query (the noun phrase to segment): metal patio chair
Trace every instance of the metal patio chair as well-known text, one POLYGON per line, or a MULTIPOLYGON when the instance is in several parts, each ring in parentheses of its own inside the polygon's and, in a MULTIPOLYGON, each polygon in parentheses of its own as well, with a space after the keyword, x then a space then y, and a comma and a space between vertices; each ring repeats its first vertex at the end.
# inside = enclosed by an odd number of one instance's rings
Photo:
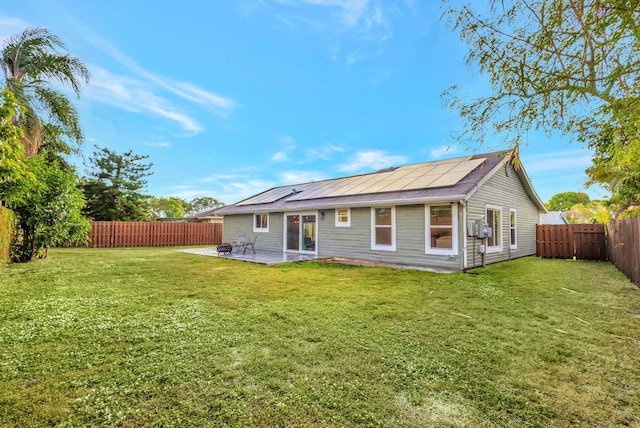
POLYGON ((253 252, 253 254, 256 254, 255 248, 255 244, 258 236, 256 235, 253 240, 254 241, 245 241, 244 245, 243 254, 247 254, 246 253, 247 248, 250 248, 253 252))

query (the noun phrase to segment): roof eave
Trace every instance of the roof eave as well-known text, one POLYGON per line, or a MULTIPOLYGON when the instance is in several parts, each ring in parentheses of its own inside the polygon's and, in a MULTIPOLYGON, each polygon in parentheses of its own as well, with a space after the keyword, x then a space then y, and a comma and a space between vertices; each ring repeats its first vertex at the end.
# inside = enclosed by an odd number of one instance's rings
POLYGON ((222 215, 225 215, 272 212, 283 212, 312 210, 331 209, 347 207, 352 208, 393 205, 395 206, 400 205, 431 204, 441 202, 453 202, 465 200, 465 194, 456 194, 452 195, 431 197, 399 198, 394 199, 380 200, 345 201, 341 202, 329 201, 325 199, 319 201, 303 207, 297 206, 292 206, 288 209, 286 206, 282 207, 264 207, 254 206, 250 209, 251 206, 244 206, 239 210, 234 210, 230 207, 230 212, 226 212, 222 215))

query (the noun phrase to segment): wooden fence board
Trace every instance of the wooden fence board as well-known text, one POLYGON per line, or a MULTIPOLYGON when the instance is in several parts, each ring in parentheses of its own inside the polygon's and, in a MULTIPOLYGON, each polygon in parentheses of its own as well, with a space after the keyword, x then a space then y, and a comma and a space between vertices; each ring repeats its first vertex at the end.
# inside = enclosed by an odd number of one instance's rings
POLYGON ((89 242, 86 246, 103 248, 130 247, 171 246, 202 245, 216 245, 222 242, 222 224, 216 223, 203 223, 181 222, 170 223, 158 222, 120 222, 92 221, 89 236, 89 242))
POLYGON ((627 276, 633 282, 640 287, 640 217, 636 217, 619 221, 613 220, 607 226, 607 241, 609 258, 617 268, 627 276))
POLYGON ((604 229, 604 225, 598 224, 570 224, 568 225, 538 225, 536 229, 536 240, 537 256, 544 258, 551 258, 570 259, 574 258, 582 260, 607 260, 606 241, 604 229))

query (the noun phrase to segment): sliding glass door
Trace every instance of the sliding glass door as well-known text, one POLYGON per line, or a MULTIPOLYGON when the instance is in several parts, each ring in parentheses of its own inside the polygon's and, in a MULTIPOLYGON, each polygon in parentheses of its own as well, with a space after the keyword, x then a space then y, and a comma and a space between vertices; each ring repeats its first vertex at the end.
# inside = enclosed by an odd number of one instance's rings
POLYGON ((316 253, 316 240, 317 232, 316 213, 300 213, 298 214, 286 214, 286 226, 285 247, 287 251, 301 252, 306 253, 316 253))
POLYGON ((286 215, 286 251, 300 251, 300 215, 296 214, 297 215, 286 215))

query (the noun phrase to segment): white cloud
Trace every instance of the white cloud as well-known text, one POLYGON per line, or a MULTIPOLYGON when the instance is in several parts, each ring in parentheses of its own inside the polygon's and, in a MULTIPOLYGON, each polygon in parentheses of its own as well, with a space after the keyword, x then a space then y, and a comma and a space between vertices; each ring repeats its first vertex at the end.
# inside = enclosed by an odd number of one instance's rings
POLYGON ((325 174, 321 172, 307 171, 299 171, 294 170, 290 171, 282 172, 280 181, 284 184, 296 184, 309 182, 318 181, 326 179, 325 174))
POLYGON ((214 174, 196 181, 204 183, 209 183, 221 181, 226 181, 237 180, 243 177, 247 177, 245 175, 229 174, 214 174))
POLYGON ((83 92, 83 97, 127 110, 151 116, 162 117, 178 123, 184 129, 193 132, 199 132, 204 129, 195 119, 184 113, 184 109, 174 106, 168 99, 155 95, 144 82, 124 76, 115 75, 106 70, 93 65, 92 70, 93 77, 90 83, 83 92))
POLYGON ((591 151, 580 149, 553 152, 549 152, 541 154, 531 155, 522 154, 521 157, 524 166, 528 174, 535 174, 548 173, 552 171, 564 172, 568 170, 579 170, 583 171, 591 164, 592 156, 591 151))
POLYGON ((27 27, 31 27, 32 25, 18 18, 4 16, 0 16, 0 45, 4 46, 5 41, 11 37, 18 34, 22 33, 27 27))
POLYGON ((284 147, 283 149, 275 153, 271 156, 271 160, 275 162, 281 162, 285 161, 289 159, 289 153, 294 150, 296 146, 294 138, 288 135, 284 135, 280 137, 279 136, 278 140, 284 147))
POLYGON ((344 148, 336 145, 331 144, 327 144, 318 148, 311 148, 306 151, 304 162, 300 163, 308 163, 317 160, 323 160, 327 161, 331 159, 335 153, 342 153, 346 150, 344 148))
POLYGON ((337 17, 344 26, 352 27, 360 23, 362 16, 367 10, 369 4, 369 0, 302 0, 298 2, 293 2, 289 0, 276 0, 276 2, 282 5, 295 6, 302 3, 311 6, 324 7, 331 10, 335 17, 337 17))
MULTIPOLYGON (((146 85, 146 90, 150 93, 155 93, 163 91, 167 91, 202 108, 211 113, 226 119, 239 105, 231 98, 203 89, 190 82, 176 80, 159 76, 147 70, 126 55, 111 43, 98 35, 81 23, 72 21, 78 31, 85 40, 110 56, 136 75, 139 79, 125 78, 130 81, 141 79, 146 85)), ((155 112, 174 120, 184 121, 184 115, 177 114, 178 110, 182 111, 185 108, 172 106, 155 112)))
POLYGON ((350 163, 338 165, 338 171, 345 172, 354 172, 362 170, 376 170, 388 167, 406 164, 408 160, 407 156, 397 155, 389 155, 386 151, 372 150, 357 153, 353 160, 350 163))
POLYGON ((291 148, 295 147, 295 142, 294 138, 288 135, 284 135, 279 138, 279 141, 287 146, 287 148, 291 148))
POLYGON ((446 156, 449 157, 454 154, 459 152, 460 148, 457 146, 447 145, 443 145, 431 150, 430 154, 433 159, 438 159, 442 158, 446 156))
POLYGON ((283 151, 279 151, 281 152, 276 152, 273 156, 272 154, 271 160, 275 162, 280 162, 288 160, 288 156, 287 152, 283 151))
POLYGON ((220 183, 220 186, 208 187, 202 187, 187 185, 172 186, 170 189, 170 196, 178 197, 189 200, 196 197, 211 196, 228 204, 234 203, 274 187, 273 183, 267 181, 256 179, 257 180, 239 181, 231 181, 220 183))
POLYGON ((258 179, 251 180, 240 182, 230 182, 223 185, 218 195, 217 199, 225 201, 236 202, 267 190, 275 186, 270 182, 258 179))
POLYGON ((357 51, 347 54, 346 59, 347 65, 350 66, 356 62, 365 58, 357 51))
MULTIPOLYGON (((393 37, 390 22, 386 15, 383 2, 366 0, 301 0, 297 1, 285 0, 272 0, 271 3, 277 3, 278 9, 274 14, 288 29, 303 28, 319 34, 327 34, 333 37, 337 36, 345 40, 358 43, 363 42, 374 43, 378 50, 381 44, 393 37)), ((355 52, 352 47, 344 60, 350 65, 369 56, 364 52, 355 52)), ((338 41, 330 50, 330 56, 333 60, 337 60, 341 45, 338 41)), ((388 5, 393 10, 398 8, 394 5, 388 5)))
POLYGON ((168 142, 155 142, 153 143, 144 143, 144 145, 152 147, 170 147, 172 143, 168 142))

